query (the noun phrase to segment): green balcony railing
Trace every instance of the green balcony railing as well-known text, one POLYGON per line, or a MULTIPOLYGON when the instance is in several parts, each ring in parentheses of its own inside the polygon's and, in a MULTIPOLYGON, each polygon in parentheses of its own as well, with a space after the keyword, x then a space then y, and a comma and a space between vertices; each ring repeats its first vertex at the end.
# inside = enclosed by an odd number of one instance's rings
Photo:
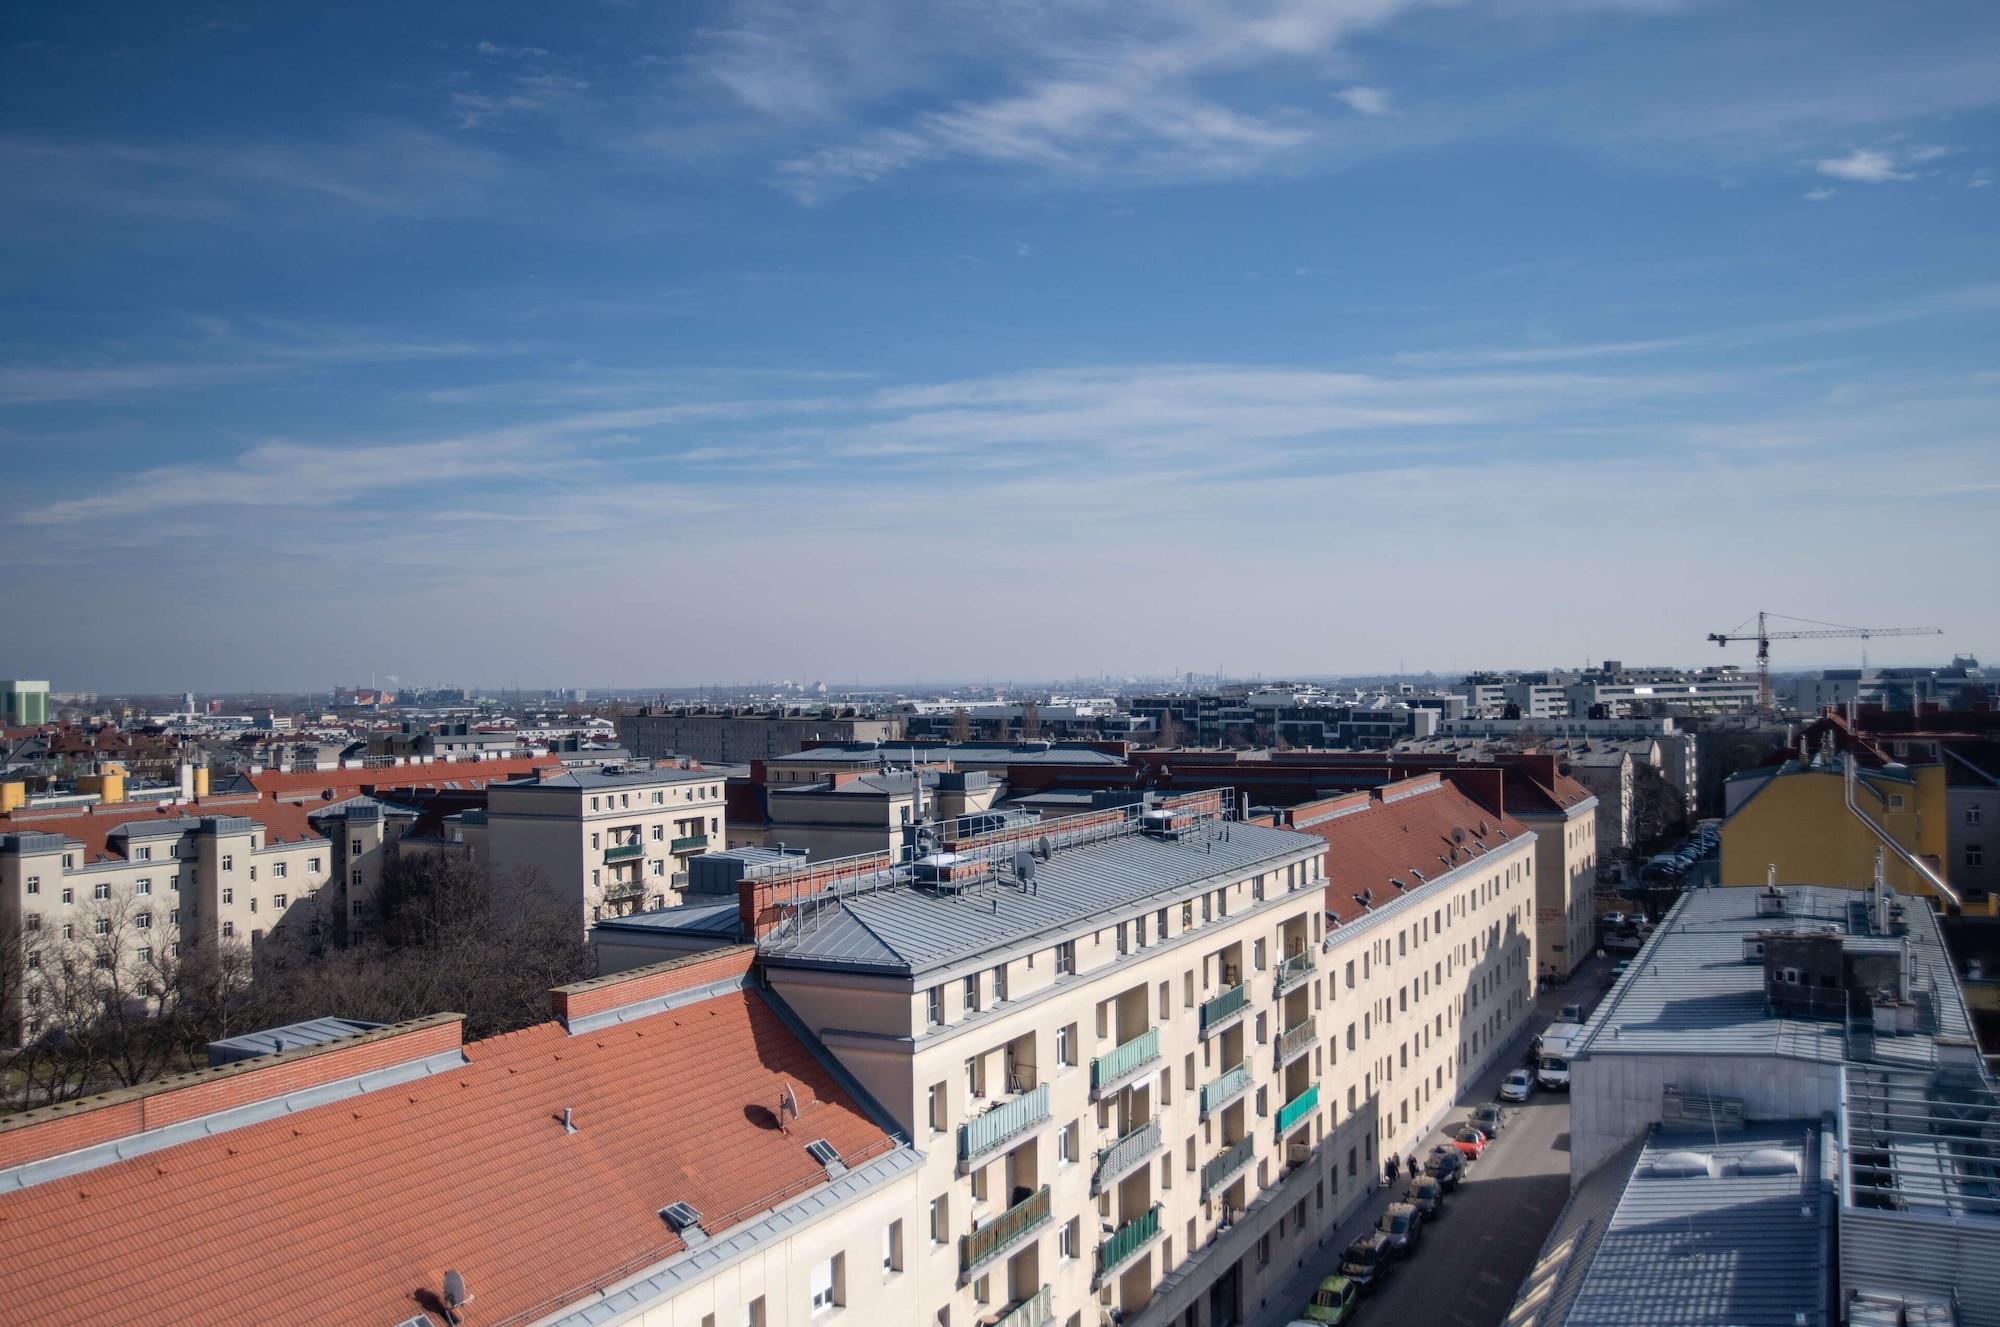
POLYGON ((1044 1083, 995 1107, 962 1125, 959 1132, 959 1160, 963 1163, 991 1151, 1009 1140, 1026 1132, 1050 1117, 1049 1085, 1044 1083))
POLYGON ((708 842, 707 834, 694 834, 671 840, 669 844, 670 851, 675 854, 697 850, 705 850, 708 842))
POLYGON ((1238 985, 1201 1004, 1201 1028, 1204 1033, 1211 1031, 1242 1012, 1247 1006, 1249 1000, 1247 986, 1238 985))
POLYGON ((1103 1055, 1094 1058, 1091 1064, 1091 1085, 1093 1091, 1101 1090, 1108 1084, 1118 1081, 1143 1066, 1160 1059, 1159 1040, 1159 1029, 1150 1028, 1103 1055))
POLYGON ((1162 1209, 1159 1205, 1155 1205, 1138 1218, 1124 1225, 1097 1248, 1097 1278, 1102 1280, 1159 1234, 1162 1209))
POLYGON ((1157 1120, 1152 1120, 1131 1131, 1122 1138, 1098 1151, 1092 1185, 1093 1192, 1101 1191, 1107 1184, 1129 1171, 1132 1167, 1159 1150, 1162 1142, 1161 1128, 1157 1120))
POLYGON ((1250 1090, 1253 1080, 1246 1063, 1240 1063, 1223 1072, 1218 1078, 1203 1086, 1201 1093, 1201 1113, 1204 1118, 1223 1105, 1250 1090))
POLYGON ((1275 981, 1274 993, 1281 994, 1309 979, 1315 971, 1316 957, 1310 949, 1284 959, 1278 966, 1275 981))
POLYGON ((1254 1139, 1246 1137, 1203 1164, 1202 1171, 1202 1187, 1204 1196, 1209 1195, 1254 1160, 1255 1150, 1254 1139))
POLYGON ((993 1327, 1046 1327, 1054 1318, 1052 1289, 1049 1285, 1043 1285, 1040 1289, 1005 1314, 995 1323, 993 1327))
POLYGON ((1316 1040, 1316 1018, 1308 1016, 1299 1023, 1284 1032, 1278 1037, 1276 1045, 1276 1064, 1281 1067, 1311 1048, 1316 1040))
POLYGON ((605 849, 603 860, 607 863, 621 862, 641 858, 644 854, 643 843, 615 844, 605 849))
POLYGON ((1047 1224, 1051 1218, 1051 1190, 1045 1184, 1032 1195, 1011 1207, 986 1224, 960 1237, 961 1274, 967 1274, 990 1262, 1047 1224))
POLYGON ((1318 1088, 1316 1082, 1280 1108, 1277 1119, 1277 1131, 1282 1135, 1317 1108, 1318 1100, 1318 1088))

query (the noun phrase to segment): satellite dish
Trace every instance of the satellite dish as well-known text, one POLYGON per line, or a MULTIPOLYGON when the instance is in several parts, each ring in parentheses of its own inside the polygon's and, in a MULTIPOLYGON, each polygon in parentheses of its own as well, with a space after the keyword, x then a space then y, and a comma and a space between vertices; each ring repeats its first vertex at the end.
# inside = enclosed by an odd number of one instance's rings
POLYGON ((1013 866, 1016 877, 1024 884, 1032 882, 1035 874, 1035 857, 1027 850, 1019 850, 1013 856, 1013 866))
POLYGON ((462 1275, 456 1269, 447 1271, 444 1275, 442 1295, 443 1301, 448 1308, 457 1309, 470 1301, 462 1275))
POLYGON ((782 1093, 780 1101, 779 1118, 781 1126, 788 1116, 793 1119, 798 1118, 800 1111, 798 1100, 791 1084, 787 1081, 782 1086, 782 1093))
POLYGON ((1462 843, 1465 836, 1463 828, 1454 826, 1452 830, 1452 839, 1455 844, 1462 843))
POLYGON ((1036 855, 1045 861, 1052 858, 1052 845, 1047 835, 1039 836, 1035 849, 1036 855))

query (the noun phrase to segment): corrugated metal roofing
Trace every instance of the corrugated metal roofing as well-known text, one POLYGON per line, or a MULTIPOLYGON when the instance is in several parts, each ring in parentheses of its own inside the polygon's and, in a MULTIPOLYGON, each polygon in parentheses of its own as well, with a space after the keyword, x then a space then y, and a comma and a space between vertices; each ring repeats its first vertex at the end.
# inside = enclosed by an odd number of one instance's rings
MULTIPOLYGON (((1625 1054, 1769 1055, 1831 1063, 1844 1062, 1848 1053, 1844 1022, 1779 1016, 1767 1010, 1762 964, 1743 960, 1743 938, 1765 931, 1821 926, 1846 932, 1850 903, 1865 898, 1863 892, 1830 887, 1794 886, 1786 888, 1792 910, 1783 918, 1757 915, 1758 888, 1715 888, 1687 891, 1586 1025, 1577 1056, 1625 1054)), ((1883 1063, 1927 1065, 1934 1060, 1936 1037, 1971 1037, 1970 1021, 1933 912, 1922 899, 1900 898, 1908 918, 1913 990, 1927 997, 1938 1018, 1937 1032, 1875 1037, 1872 1059, 1883 1063)))
POLYGON ((1795 1327, 1827 1327, 1832 1273, 1827 1261, 1833 1207, 1820 1182, 1817 1132, 1799 1123, 1758 1126, 1718 1138, 1708 1132, 1656 1131, 1638 1155, 1563 1322, 1564 1327, 1795 1327), (1767 1148, 1795 1152, 1800 1163, 1794 1172, 1742 1174, 1744 1159, 1767 1148), (1654 1163, 1679 1152, 1707 1159, 1707 1169, 1693 1174, 1655 1174, 1654 1163))
POLYGON ((741 923, 739 901, 732 896, 723 901, 705 901, 600 921, 595 924, 595 929, 617 931, 679 932, 733 936, 739 932, 741 923))
POLYGON ((1234 876, 1324 851, 1318 837, 1235 822, 1208 839, 1164 840, 1133 834, 1065 850, 1039 865, 1034 893, 992 884, 950 897, 903 885, 825 905, 818 926, 764 944, 765 959, 913 972, 948 964, 1039 935, 1074 928, 1085 920, 1150 899, 1166 900, 1200 881, 1227 874, 1234 876))

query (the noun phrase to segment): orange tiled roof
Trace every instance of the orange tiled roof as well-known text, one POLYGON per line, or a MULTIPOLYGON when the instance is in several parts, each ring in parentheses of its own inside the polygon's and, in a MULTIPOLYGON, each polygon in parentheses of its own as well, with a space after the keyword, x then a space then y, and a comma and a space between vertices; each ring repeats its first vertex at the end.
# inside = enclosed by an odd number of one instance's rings
POLYGON ((260 800, 249 795, 221 796, 183 803, 117 803, 82 811, 42 812, 27 810, 0 816, 0 833, 40 833, 64 835, 82 844, 84 864, 106 857, 124 859, 110 848, 110 835, 123 824, 184 817, 221 816, 250 818, 266 826, 266 845, 324 840, 307 819, 309 807, 260 800))
POLYGON ((1352 797, 1368 797, 1368 809, 1302 826, 1303 832, 1317 834, 1329 843, 1325 866, 1327 909, 1346 923, 1364 914, 1353 896, 1371 889, 1376 907, 1394 900, 1399 893, 1389 881, 1400 878, 1411 889, 1423 887, 1412 868, 1429 881, 1532 833, 1512 816, 1496 815, 1447 781, 1410 796, 1395 797, 1398 792, 1433 782, 1437 776, 1428 774, 1352 797), (1462 840, 1454 840, 1453 830, 1462 831, 1462 840))
POLYGON ((122 1321, 208 1327, 290 1320, 386 1327, 417 1314, 448 1268, 461 1271, 476 1301, 473 1322, 492 1325, 553 1311, 685 1247, 657 1213, 675 1200, 695 1206, 713 1235, 825 1182, 805 1143, 824 1137, 851 1164, 895 1146, 755 991, 740 990, 573 1037, 554 1022, 465 1046, 467 1066, 0 1195, 0 1299, 9 1321, 56 1325, 122 1321), (801 1116, 781 1133, 772 1115, 788 1082, 802 1105, 801 1116), (561 1127, 563 1107, 572 1108, 576 1133, 561 1127))

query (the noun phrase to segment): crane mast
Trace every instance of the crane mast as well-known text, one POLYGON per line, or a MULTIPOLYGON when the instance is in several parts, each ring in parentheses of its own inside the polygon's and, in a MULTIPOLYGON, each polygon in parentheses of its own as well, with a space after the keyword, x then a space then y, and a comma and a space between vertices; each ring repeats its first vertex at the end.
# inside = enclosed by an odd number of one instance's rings
POLYGON ((1756 615, 1756 631, 1754 637, 1746 635, 1740 628, 1730 633, 1709 633, 1706 639, 1726 648, 1729 644, 1747 639, 1755 639, 1759 692, 1758 707, 1761 714, 1770 715, 1774 709, 1770 677, 1770 641, 1775 640, 1836 639, 1870 639, 1878 637, 1941 635, 1943 629, 1932 627, 1857 627, 1818 622, 1813 629, 1771 631, 1767 619, 1776 617, 1782 620, 1813 622, 1809 619, 1791 618, 1761 610, 1756 615))

